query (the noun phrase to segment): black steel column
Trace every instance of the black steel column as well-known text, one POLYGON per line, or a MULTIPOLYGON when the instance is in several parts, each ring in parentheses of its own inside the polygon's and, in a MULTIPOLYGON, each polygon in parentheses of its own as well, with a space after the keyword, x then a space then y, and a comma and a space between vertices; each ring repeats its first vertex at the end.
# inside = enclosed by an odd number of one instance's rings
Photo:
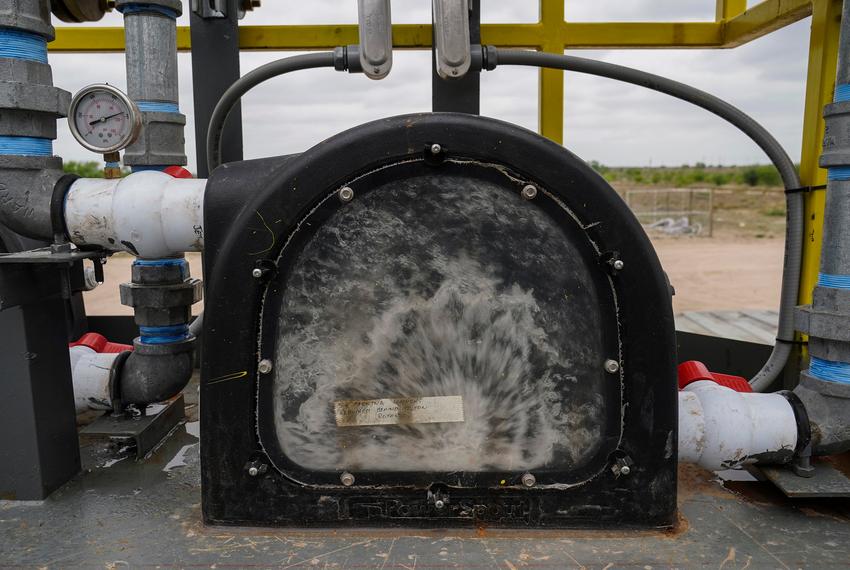
MULTIPOLYGON (((432 111, 437 112, 461 112, 471 114, 480 114, 480 72, 471 70, 463 77, 459 79, 443 79, 437 74, 435 50, 432 46, 432 111)), ((470 41, 472 45, 480 44, 480 32, 481 0, 470 0, 470 12, 469 16, 470 34, 470 41)))
MULTIPOLYGON (((229 0, 226 18, 202 18, 193 11, 190 19, 191 31, 194 107, 196 143, 197 177, 206 178, 209 174, 206 156, 206 136, 210 117, 221 95, 240 75, 239 50, 239 37, 237 11, 238 0, 229 0)), ((223 132, 222 153, 222 163, 243 160, 243 149, 241 107, 236 105, 230 115, 223 132)))
MULTIPOLYGON (((80 459, 75 417, 75 409, 65 322, 67 304, 60 296, 0 310, 0 331, 4 332, 0 346, 0 359, 3 369, 0 373, 0 499, 25 500, 41 500, 80 471, 80 459)), ((16 284, 38 290, 41 284, 36 281, 24 283, 19 272, 16 284)), ((21 271, 43 279, 47 276, 32 266, 21 271)))

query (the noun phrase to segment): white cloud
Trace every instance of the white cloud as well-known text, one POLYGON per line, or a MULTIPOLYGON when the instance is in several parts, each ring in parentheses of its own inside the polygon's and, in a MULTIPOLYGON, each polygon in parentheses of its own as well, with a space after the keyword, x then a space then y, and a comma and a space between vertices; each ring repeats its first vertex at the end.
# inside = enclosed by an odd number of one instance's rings
MULTIPOLYGON (((706 112, 660 94, 598 78, 567 74, 565 85, 565 146, 583 158, 610 164, 678 164, 697 161, 731 163, 766 161, 761 151, 740 134, 706 112)), ((393 70, 388 79, 378 82, 325 69, 301 72, 267 82, 245 97, 243 109, 246 158, 299 152, 339 131, 379 117, 430 109, 430 55, 425 52, 396 51, 393 70)), ((809 24, 807 20, 734 50, 676 50, 586 51, 577 54, 632 66, 689 83, 731 101, 763 123, 784 144, 793 158, 799 157, 809 24)), ((697 20, 713 18, 713 0, 567 0, 567 19, 574 21, 637 20, 697 20)), ((537 117, 537 70, 502 67, 482 75, 482 113, 536 129, 537 117)), ((264 6, 244 19, 243 25, 345 23, 356 22, 355 0, 308 2, 293 0, 266 0, 264 6)), ((123 88, 126 84, 122 54, 52 54, 55 84, 72 92, 90 83, 107 81, 123 88)), ((536 21, 536 1, 484 0, 484 18, 486 22, 536 21)), ((179 55, 181 108, 189 119, 186 134, 190 166, 194 167, 194 133, 190 55, 179 55)), ((428 0, 393 0, 393 19, 397 24, 429 21, 428 0)), ((67 159, 86 160, 98 159, 74 143, 63 120, 55 151, 67 159)), ((253 52, 241 55, 242 73, 286 54, 253 52)), ((97 25, 121 25, 120 15, 111 14, 97 25)), ((188 25, 186 14, 178 23, 188 25)))

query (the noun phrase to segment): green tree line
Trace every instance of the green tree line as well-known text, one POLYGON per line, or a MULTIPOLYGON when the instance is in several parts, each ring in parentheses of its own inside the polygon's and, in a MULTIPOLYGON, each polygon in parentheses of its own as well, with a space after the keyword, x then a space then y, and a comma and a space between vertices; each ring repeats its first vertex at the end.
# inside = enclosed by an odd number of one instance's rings
POLYGON ((782 186, 781 176, 773 165, 719 166, 708 166, 702 163, 677 167, 609 167, 592 160, 589 164, 608 181, 612 183, 624 183, 640 185, 686 187, 691 186, 714 186, 737 185, 755 187, 775 187, 782 186))

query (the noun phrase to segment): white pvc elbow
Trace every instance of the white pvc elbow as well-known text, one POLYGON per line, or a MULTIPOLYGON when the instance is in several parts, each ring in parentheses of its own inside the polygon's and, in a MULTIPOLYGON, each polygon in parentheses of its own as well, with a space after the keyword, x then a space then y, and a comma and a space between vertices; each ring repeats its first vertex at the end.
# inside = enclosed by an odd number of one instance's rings
POLYGON ((706 380, 700 380, 687 385, 679 394, 679 461, 696 463, 709 470, 728 469, 759 462, 774 462, 780 459, 788 460, 793 455, 797 441, 797 425, 794 411, 786 398, 779 394, 765 393, 742 393, 706 380))
POLYGON ((95 245, 114 251, 126 251, 143 258, 159 258, 203 249, 204 232, 203 225, 203 202, 206 179, 177 179, 163 172, 147 171, 135 173, 121 179, 79 179, 72 184, 66 196, 64 211, 66 225, 71 241, 78 246, 95 245))
POLYGON ((89 410, 112 410, 112 403, 110 387, 110 375, 115 359, 120 355, 113 353, 98 353, 93 349, 86 346, 74 346, 69 349, 74 392, 75 406, 77 415, 89 410))

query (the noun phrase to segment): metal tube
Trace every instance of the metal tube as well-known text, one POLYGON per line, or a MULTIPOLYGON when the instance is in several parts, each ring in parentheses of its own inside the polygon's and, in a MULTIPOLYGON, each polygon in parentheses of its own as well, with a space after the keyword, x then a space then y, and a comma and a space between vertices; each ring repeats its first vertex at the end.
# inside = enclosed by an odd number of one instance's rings
POLYGON ((56 183, 63 175, 61 159, 53 156, 52 142, 56 137, 56 119, 66 116, 70 101, 70 94, 53 86, 51 69, 48 63, 46 43, 54 38, 54 30, 49 21, 50 9, 47 0, 16 0, 0 5, 0 223, 22 235, 43 240, 51 240, 58 229, 54 227, 50 207, 56 183))
MULTIPOLYGON (((728 121, 749 136, 767 155, 779 171, 786 189, 795 190, 801 187, 799 175, 793 162, 776 139, 757 122, 734 106, 714 96, 695 88, 666 78, 623 66, 565 55, 535 52, 526 50, 499 50, 487 47, 484 55, 490 59, 495 55, 495 61, 488 61, 487 68, 491 69, 498 65, 527 65, 560 69, 601 76, 641 86, 670 95, 697 105, 728 121)), ((754 390, 761 391, 769 387, 778 376, 787 362, 794 339, 794 307, 797 303, 803 242, 803 197, 801 192, 787 193, 787 211, 785 253, 779 311, 778 339, 768 360, 761 369, 750 381, 754 390)))
POLYGON ((850 276, 850 137, 843 135, 850 123, 850 28, 850 1, 843 4, 842 24, 840 36, 834 102, 826 106, 824 114, 828 133, 824 143, 824 150, 821 160, 821 166, 828 168, 828 182, 821 261, 821 275, 833 276, 850 276))
POLYGON ((201 282, 190 277, 188 264, 182 257, 152 260, 135 260, 132 269, 132 282, 121 285, 121 303, 134 308, 135 322, 140 326, 140 336, 133 340, 134 349, 118 372, 117 399, 126 404, 147 404, 168 399, 180 392, 187 384, 192 374, 195 337, 190 330, 191 305, 201 299, 201 282))
POLYGON ((843 3, 834 102, 824 108, 826 131, 820 165, 828 169, 828 179, 819 277, 813 292, 813 303, 798 308, 797 317, 800 330, 809 334, 810 368, 801 374, 801 381, 795 392, 804 404, 812 426, 812 453, 816 455, 838 453, 850 449, 850 328, 850 0, 843 3))
POLYGON ((136 12, 125 15, 124 23, 127 48, 126 55, 127 85, 128 93, 136 101, 160 102, 177 104, 179 100, 175 21, 169 17, 153 13, 136 12))
POLYGON ((207 156, 208 168, 210 172, 221 164, 221 136, 228 116, 235 105, 245 93, 266 80, 295 71, 323 67, 335 67, 339 70, 344 70, 346 65, 350 65, 348 51, 338 47, 336 52, 323 52, 292 56, 266 64, 250 72, 233 83, 222 96, 215 108, 211 117, 207 134, 207 156))
POLYGON ((187 119, 180 113, 177 56, 176 19, 182 11, 181 1, 177 0, 118 0, 115 7, 124 14, 126 69, 128 94, 142 112, 143 128, 139 139, 125 151, 124 163, 135 170, 162 169, 168 166, 188 164, 185 152, 184 129, 187 119))

